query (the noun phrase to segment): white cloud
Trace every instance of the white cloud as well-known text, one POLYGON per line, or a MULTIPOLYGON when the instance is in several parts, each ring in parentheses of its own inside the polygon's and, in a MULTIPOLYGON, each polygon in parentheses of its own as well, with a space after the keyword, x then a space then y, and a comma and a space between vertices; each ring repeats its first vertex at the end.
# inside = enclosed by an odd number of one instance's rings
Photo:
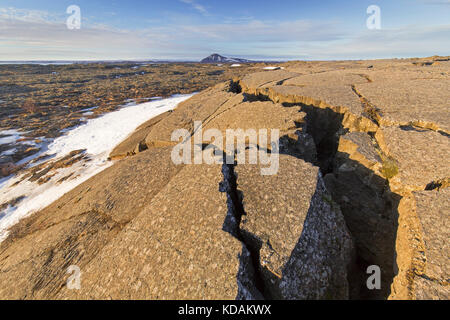
POLYGON ((205 7, 202 5, 193 0, 179 0, 182 2, 186 4, 188 4, 192 6, 193 8, 199 12, 204 15, 208 15, 209 14, 205 7))
POLYGON ((185 32, 187 36, 193 37, 200 36, 207 38, 225 41, 240 42, 257 41, 283 42, 286 41, 323 41, 339 39, 344 34, 337 29, 336 22, 315 22, 307 20, 283 21, 285 22, 275 21, 250 20, 240 23, 225 24, 225 23, 202 25, 191 25, 179 26, 185 32))
POLYGON ((26 22, 45 22, 56 21, 62 19, 62 15, 58 15, 50 14, 49 12, 40 10, 20 9, 12 7, 6 8, 0 8, 0 19, 9 19, 11 22, 16 20, 26 22))
POLYGON ((83 22, 81 30, 68 30, 65 24, 66 15, 57 16, 41 11, 34 11, 0 7, 0 60, 23 60, 134 59, 199 59, 213 52, 246 57, 269 57, 323 59, 369 58, 419 55, 448 54, 450 47, 448 36, 450 32, 450 25, 421 28, 414 26, 395 29, 369 30, 362 28, 358 31, 344 31, 342 24, 336 21, 314 21, 310 20, 278 21, 257 20, 252 18, 238 19, 227 22, 198 25, 186 23, 178 23, 138 30, 123 30, 104 25, 83 22))
POLYGON ((369 30, 362 32, 347 40, 320 47, 315 46, 312 44, 306 44, 303 51, 307 53, 310 58, 325 59, 335 58, 348 59, 381 58, 423 56, 430 56, 435 54, 446 55, 450 52, 450 42, 447 40, 450 33, 450 24, 448 25, 426 27, 408 26, 395 29, 369 30))

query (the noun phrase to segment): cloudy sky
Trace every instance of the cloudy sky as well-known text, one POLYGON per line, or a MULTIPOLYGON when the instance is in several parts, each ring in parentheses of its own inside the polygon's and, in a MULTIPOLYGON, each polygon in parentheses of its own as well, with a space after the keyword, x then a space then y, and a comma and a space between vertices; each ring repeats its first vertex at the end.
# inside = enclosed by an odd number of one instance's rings
POLYGON ((354 59, 450 55, 450 0, 344 0, 340 1, 264 0, 170 0, 159 1, 139 0, 118 1, 110 0, 0 0, 0 60, 102 60, 133 59, 182 59, 197 60, 215 52, 225 55, 255 59, 354 59), (367 9, 372 4, 381 8, 381 30, 368 30, 366 23, 368 16, 367 9), (69 5, 77 5, 81 12, 81 29, 71 29, 65 25, 69 16, 66 12, 69 5))

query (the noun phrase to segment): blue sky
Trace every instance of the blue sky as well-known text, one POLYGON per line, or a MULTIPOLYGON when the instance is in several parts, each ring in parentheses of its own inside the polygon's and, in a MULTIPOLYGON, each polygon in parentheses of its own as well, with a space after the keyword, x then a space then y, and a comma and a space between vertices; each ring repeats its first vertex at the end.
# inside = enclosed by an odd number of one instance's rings
POLYGON ((155 1, 134 0, 124 1, 80 0, 61 1, 47 0, 0 0, 0 60, 70 60, 131 59, 184 59, 197 60, 215 52, 225 55, 257 59, 357 59, 426 56, 437 54, 450 56, 450 0, 397 0, 319 1, 283 0, 273 1, 255 0, 229 1, 203 0, 177 0, 155 1), (81 10, 81 30, 69 30, 66 26, 66 7, 77 4, 81 10), (381 10, 381 30, 369 30, 366 26, 368 5, 378 5, 381 10))

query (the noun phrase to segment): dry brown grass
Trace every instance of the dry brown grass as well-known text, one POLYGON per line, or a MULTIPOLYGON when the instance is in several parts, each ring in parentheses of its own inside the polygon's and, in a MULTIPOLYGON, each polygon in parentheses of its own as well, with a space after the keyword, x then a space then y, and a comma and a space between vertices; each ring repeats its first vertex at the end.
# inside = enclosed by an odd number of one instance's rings
POLYGON ((32 114, 37 112, 38 111, 38 107, 34 101, 30 100, 26 100, 20 107, 28 113, 32 114))

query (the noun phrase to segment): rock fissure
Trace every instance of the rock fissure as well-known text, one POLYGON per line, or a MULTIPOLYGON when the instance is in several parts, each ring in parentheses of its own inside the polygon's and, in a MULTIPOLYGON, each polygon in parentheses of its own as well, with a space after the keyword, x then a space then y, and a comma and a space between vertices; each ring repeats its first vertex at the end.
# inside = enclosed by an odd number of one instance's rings
POLYGON ((357 90, 355 85, 351 85, 352 91, 358 96, 361 101, 363 108, 365 114, 378 126, 380 125, 380 116, 381 110, 379 109, 375 106, 357 90))
POLYGON ((242 90, 249 101, 271 101, 275 103, 281 103, 286 107, 300 106, 302 112, 306 112, 305 124, 306 132, 312 136, 317 152, 317 160, 312 163, 319 166, 324 177, 325 183, 333 198, 342 210, 348 227, 354 239, 356 246, 356 263, 351 267, 350 278, 350 297, 356 299, 364 298, 373 299, 387 298, 390 293, 390 287, 395 276, 396 263, 395 258, 395 242, 398 225, 398 204, 402 197, 390 190, 389 178, 395 175, 397 171, 394 159, 384 154, 375 137, 375 133, 378 129, 378 109, 355 91, 360 98, 374 126, 360 126, 361 121, 348 121, 350 112, 344 109, 325 105, 320 101, 316 101, 312 104, 305 104, 304 101, 311 102, 311 100, 300 97, 292 96, 288 97, 274 93, 269 87, 261 90, 242 90), (380 158, 381 162, 379 172, 362 162, 351 159, 342 144, 342 139, 348 135, 364 135, 365 141, 380 158), (369 291, 366 286, 366 270, 368 266, 374 264, 379 265, 382 271, 383 291, 369 291))
POLYGON ((236 164, 226 164, 224 157, 224 163, 222 167, 223 180, 219 187, 219 191, 227 193, 227 214, 223 226, 223 231, 228 232, 242 243, 242 251, 240 254, 240 263, 238 279, 237 278, 239 291, 237 298, 245 300, 254 299, 269 298, 265 293, 265 287, 264 282, 260 273, 259 262, 259 248, 255 244, 248 241, 246 237, 242 235, 240 225, 242 217, 246 215, 242 201, 242 194, 237 187, 237 178, 234 169, 236 164))
MULTIPOLYGON (((288 299, 420 299, 448 297, 448 210, 450 195, 448 172, 448 129, 445 99, 447 80, 435 73, 432 80, 428 78, 434 69, 406 71, 410 62, 401 62, 396 71, 380 69, 380 63, 375 61, 368 66, 364 63, 321 64, 314 68, 307 64, 286 64, 286 69, 250 74, 203 91, 179 106, 172 112, 146 123, 117 150, 117 156, 134 155, 84 183, 94 188, 89 193, 82 187, 77 188, 40 213, 21 222, 0 248, 1 295, 5 297, 90 297, 187 298, 288 299), (277 174, 266 176, 261 174, 264 165, 244 163, 175 167, 170 160, 171 133, 178 128, 186 129, 190 135, 196 132, 195 121, 202 121, 205 129, 216 128, 223 133, 228 129, 245 129, 278 128, 280 133, 277 174), (64 290, 65 262, 79 264, 84 270, 83 290, 76 293, 64 290), (366 285, 370 264, 381 268, 381 290, 369 290, 366 285)), ((257 148, 268 156, 273 151, 257 148)), ((241 149, 234 158, 241 159, 241 149)))

